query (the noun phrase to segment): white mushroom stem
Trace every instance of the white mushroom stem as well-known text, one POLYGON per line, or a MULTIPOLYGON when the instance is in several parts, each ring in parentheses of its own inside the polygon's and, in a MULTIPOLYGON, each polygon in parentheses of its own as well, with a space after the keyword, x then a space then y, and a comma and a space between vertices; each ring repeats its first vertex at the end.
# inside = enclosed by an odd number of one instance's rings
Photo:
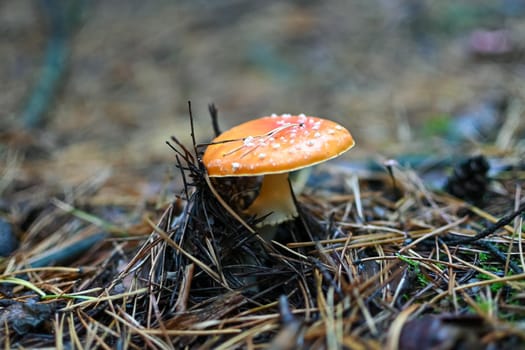
POLYGON ((246 215, 254 215, 259 217, 271 214, 256 226, 260 227, 268 225, 275 225, 291 219, 299 215, 293 199, 288 178, 288 173, 264 175, 259 193, 257 197, 245 211, 246 215))

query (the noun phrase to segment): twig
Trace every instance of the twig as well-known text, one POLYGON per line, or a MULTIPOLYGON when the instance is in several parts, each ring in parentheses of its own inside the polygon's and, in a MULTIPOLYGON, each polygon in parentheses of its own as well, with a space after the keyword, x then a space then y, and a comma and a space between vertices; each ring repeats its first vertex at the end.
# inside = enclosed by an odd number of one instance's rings
POLYGON ((475 242, 487 237, 495 232, 499 229, 507 225, 513 221, 517 217, 525 212, 525 202, 519 206, 518 210, 515 211, 508 215, 503 217, 494 224, 491 224, 476 235, 472 237, 466 237, 454 239, 444 239, 444 242, 450 245, 456 245, 475 242))
POLYGON ((221 133, 221 132, 218 121, 218 111, 215 105, 215 104, 212 103, 208 105, 208 109, 212 120, 212 126, 214 131, 215 137, 219 136, 221 133))

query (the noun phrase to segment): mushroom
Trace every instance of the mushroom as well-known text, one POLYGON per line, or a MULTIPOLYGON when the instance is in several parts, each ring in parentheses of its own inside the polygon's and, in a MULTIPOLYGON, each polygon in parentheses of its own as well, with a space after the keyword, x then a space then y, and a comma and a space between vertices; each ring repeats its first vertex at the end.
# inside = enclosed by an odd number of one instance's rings
POLYGON ((258 217, 269 215, 256 226, 275 225, 298 216, 288 177, 290 172, 306 168, 338 156, 354 146, 354 141, 348 130, 335 122, 313 116, 284 114, 280 115, 273 115, 249 121, 232 128, 215 138, 205 151, 202 160, 209 177, 226 177, 263 176, 259 194, 243 213, 258 217))

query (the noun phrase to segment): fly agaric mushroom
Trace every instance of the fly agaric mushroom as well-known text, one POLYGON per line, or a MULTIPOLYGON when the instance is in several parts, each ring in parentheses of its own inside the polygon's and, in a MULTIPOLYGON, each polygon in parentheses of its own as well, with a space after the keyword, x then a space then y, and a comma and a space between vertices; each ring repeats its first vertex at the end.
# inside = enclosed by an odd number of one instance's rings
POLYGON ((263 176, 259 194, 244 212, 248 215, 263 216, 269 214, 258 226, 278 224, 296 217, 298 213, 293 198, 288 177, 289 172, 312 166, 338 156, 354 146, 354 141, 350 133, 342 126, 332 121, 302 114, 296 116, 288 114, 278 115, 273 115, 249 121, 232 128, 215 138, 205 151, 202 160, 209 177, 228 177, 263 176))

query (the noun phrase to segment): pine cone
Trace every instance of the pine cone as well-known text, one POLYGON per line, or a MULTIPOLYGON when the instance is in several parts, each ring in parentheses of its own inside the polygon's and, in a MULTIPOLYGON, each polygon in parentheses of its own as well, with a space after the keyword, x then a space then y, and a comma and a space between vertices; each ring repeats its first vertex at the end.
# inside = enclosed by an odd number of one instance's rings
POLYGON ((448 178, 444 188, 445 191, 457 197, 474 204, 480 204, 482 201, 485 193, 486 193, 489 182, 488 173, 490 166, 486 159, 483 155, 478 155, 464 160, 454 167, 453 174, 448 178))

